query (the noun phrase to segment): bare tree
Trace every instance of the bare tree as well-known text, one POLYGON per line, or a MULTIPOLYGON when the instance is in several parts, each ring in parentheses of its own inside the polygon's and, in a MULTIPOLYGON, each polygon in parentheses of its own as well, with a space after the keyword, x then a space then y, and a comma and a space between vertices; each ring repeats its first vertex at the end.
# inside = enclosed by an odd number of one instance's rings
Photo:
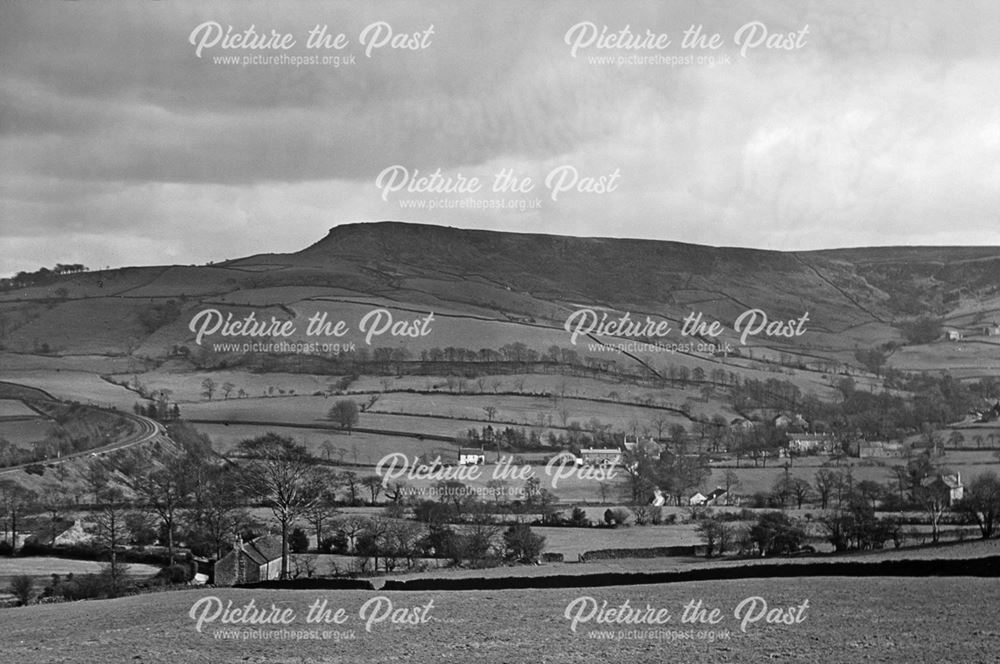
POLYGON ((18 524, 20 520, 30 509, 37 499, 36 493, 11 480, 0 480, 0 510, 9 521, 11 536, 11 554, 12 558, 17 547, 17 540, 18 524))
POLYGON ((71 504, 69 497, 62 491, 63 487, 61 486, 48 491, 39 501, 39 507, 45 511, 48 516, 50 529, 49 538, 50 545, 54 546, 58 534, 58 526, 62 516, 70 508, 71 504))
POLYGON ((254 496, 271 510, 281 529, 282 555, 280 579, 288 578, 288 537, 292 523, 299 517, 321 500, 325 486, 322 475, 313 458, 306 449, 289 438, 273 433, 268 433, 256 438, 241 441, 237 448, 245 458, 239 470, 242 485, 249 496, 254 496))
POLYGON ((362 485, 369 490, 371 498, 371 503, 374 505, 383 488, 382 479, 379 475, 374 474, 364 477, 362 480, 362 485))
POLYGON ((201 384, 203 390, 202 394, 207 397, 208 400, 212 400, 214 394, 217 386, 216 382, 211 378, 205 378, 201 384))
POLYGON ((95 542, 103 549, 108 551, 110 559, 110 573, 113 593, 117 593, 121 586, 121 580, 127 570, 125 566, 118 562, 117 552, 128 543, 130 532, 126 523, 128 514, 131 507, 121 490, 116 487, 109 487, 102 490, 98 497, 99 509, 93 516, 94 525, 91 530, 95 542))
POLYGON ((841 478, 840 473, 827 469, 821 469, 816 472, 814 480, 817 493, 820 499, 821 509, 827 509, 831 495, 834 490, 841 482, 841 478))
POLYGON ((348 543, 348 551, 353 552, 356 547, 357 539, 358 535, 366 529, 368 525, 368 518, 361 515, 348 515, 334 519, 334 526, 337 531, 342 532, 347 539, 348 543))
POLYGON ((191 466, 182 459, 172 458, 164 461, 162 467, 148 470, 135 477, 130 484, 138 497, 142 507, 157 515, 162 522, 167 536, 168 559, 173 566, 175 555, 175 535, 177 522, 180 510, 187 504, 193 492, 191 466))
POLYGON ((347 490, 348 492, 350 505, 355 505, 358 501, 358 496, 359 484, 357 473, 353 471, 346 471, 339 476, 340 481, 347 490))

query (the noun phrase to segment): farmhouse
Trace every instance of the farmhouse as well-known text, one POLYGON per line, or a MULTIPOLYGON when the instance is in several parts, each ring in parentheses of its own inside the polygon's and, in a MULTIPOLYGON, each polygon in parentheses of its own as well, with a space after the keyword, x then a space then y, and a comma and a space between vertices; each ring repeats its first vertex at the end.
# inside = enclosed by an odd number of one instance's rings
POLYGON ((828 433, 811 434, 803 433, 790 433, 786 435, 788 440, 787 447, 789 452, 800 454, 823 454, 828 455, 835 453, 837 441, 834 436, 828 433))
POLYGON ((990 408, 984 411, 976 409, 970 410, 970 414, 974 422, 981 423, 991 422, 1000 419, 1000 401, 998 401, 990 408))
POLYGON ((637 436, 629 436, 627 433, 624 438, 623 446, 626 451, 631 452, 639 451, 655 457, 659 456, 663 450, 663 446, 650 437, 643 439, 637 436))
POLYGON ((689 498, 688 503, 691 506, 705 506, 708 497, 700 492, 697 492, 689 498))
POLYGON ((255 539, 248 543, 244 543, 241 537, 237 537, 231 551, 216 562, 213 568, 214 585, 227 586, 277 579, 280 575, 281 563, 281 538, 277 536, 263 536, 255 539))
POLYGON ((947 495, 947 500, 949 507, 953 506, 956 502, 961 500, 964 496, 964 487, 961 481, 960 472, 952 475, 938 475, 926 478, 921 483, 922 487, 938 492, 943 496, 947 495))
POLYGON ((586 448, 580 450, 580 457, 584 465, 615 465, 621 460, 621 450, 614 448, 586 448))
POLYGON ((485 463, 485 453, 483 448, 459 448, 459 465, 481 465, 485 463))
POLYGON ((963 338, 963 334, 960 330, 952 328, 945 329, 945 336, 947 340, 952 341, 959 341, 963 338))
POLYGON ((995 336, 1000 336, 1000 325, 994 322, 981 328, 982 335, 990 337, 995 336))
POLYGON ((808 422, 799 414, 783 414, 776 415, 772 420, 772 424, 779 429, 786 429, 792 427, 799 427, 803 428, 808 427, 808 422))
POLYGON ((851 444, 851 449, 858 458, 881 458, 900 457, 905 455, 908 447, 903 443, 895 441, 871 441, 859 440, 851 444))

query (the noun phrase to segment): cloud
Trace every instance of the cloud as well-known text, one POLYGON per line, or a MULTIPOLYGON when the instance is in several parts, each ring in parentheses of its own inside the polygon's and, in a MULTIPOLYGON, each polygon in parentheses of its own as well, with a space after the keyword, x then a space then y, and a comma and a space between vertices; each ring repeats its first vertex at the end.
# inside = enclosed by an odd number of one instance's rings
POLYGON ((0 148, 0 249, 9 271, 54 263, 52 238, 66 239, 78 255, 59 258, 96 265, 205 261, 264 251, 290 251, 312 243, 338 222, 395 219, 504 230, 659 238, 701 243, 799 249, 868 244, 1000 244, 994 211, 1000 198, 1000 161, 998 8, 991 4, 902 3, 882 3, 699 3, 449 3, 413 4, 217 3, 167 6, 163 3, 16 3, 3 6, 0 35, 0 148), (530 211, 402 208, 397 197, 383 202, 373 182, 378 172, 390 165, 488 178, 503 167, 540 179, 560 163, 596 177, 620 169, 620 186, 609 194, 569 194, 530 211), (212 63, 220 48, 197 58, 187 35, 207 19, 224 25, 294 33, 300 39, 317 23, 349 34, 357 64, 338 67, 237 66, 212 63), (587 56, 622 53, 590 48, 573 59, 562 37, 580 20, 642 35, 646 30, 671 33, 676 56, 681 31, 694 23, 725 36, 729 62, 719 65, 595 65, 587 56), (399 32, 434 29, 431 47, 423 51, 380 51, 367 58, 356 42, 362 27, 382 19, 399 32), (773 34, 809 29, 805 47, 795 51, 755 49, 743 59, 731 41, 736 29, 757 20, 773 34))

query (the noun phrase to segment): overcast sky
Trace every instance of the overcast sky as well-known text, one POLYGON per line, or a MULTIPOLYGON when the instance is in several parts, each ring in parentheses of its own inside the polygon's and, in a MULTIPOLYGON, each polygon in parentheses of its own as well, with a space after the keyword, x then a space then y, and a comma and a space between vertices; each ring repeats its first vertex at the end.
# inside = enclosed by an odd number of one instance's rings
POLYGON ((0 8, 0 275, 65 261, 104 266, 207 262, 256 253, 295 251, 316 241, 338 223, 393 219, 484 229, 645 238, 780 249, 909 244, 1000 245, 1000 2, 648 2, 484 2, 427 3, 3 2, 0 8), (482 180, 481 191, 470 195, 391 192, 375 185, 380 173, 393 166, 482 180), (206 21, 240 32, 290 34, 296 43, 288 50, 224 48, 207 40, 198 57, 191 33, 206 21), (582 21, 611 33, 666 34, 672 43, 662 49, 571 47, 566 34, 582 21), (604 193, 565 190, 554 199, 545 177, 558 168, 613 185, 604 193), (226 65, 216 57, 277 56, 339 56, 344 64, 226 65), (366 53, 361 32, 380 21, 419 49, 392 49, 391 43, 366 53), (756 21, 759 34, 786 36, 787 50, 736 44, 739 28, 756 21), (529 193, 492 192, 493 176, 503 168, 534 181, 529 193), (682 48, 683 30, 698 24, 722 40, 716 50, 682 48), (402 205, 455 203, 469 197, 526 209, 412 209, 402 205), (306 37, 317 24, 348 40, 342 49, 307 49, 306 37), (654 56, 695 59, 679 64, 606 64, 595 57, 654 56))

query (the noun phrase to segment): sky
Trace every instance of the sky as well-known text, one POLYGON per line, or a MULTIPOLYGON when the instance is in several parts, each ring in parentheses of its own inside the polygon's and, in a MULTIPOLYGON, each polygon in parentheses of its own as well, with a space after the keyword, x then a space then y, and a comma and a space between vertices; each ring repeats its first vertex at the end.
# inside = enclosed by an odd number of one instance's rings
POLYGON ((259 253, 296 251, 317 241, 339 223, 391 220, 506 231, 656 239, 785 250, 881 245, 1000 245, 1000 2, 771 2, 507 2, 494 0, 441 2, 22 2, 0 2, 0 276, 62 262, 104 266, 205 263, 259 253), (308 44, 309 33, 325 25, 329 44, 308 44))

